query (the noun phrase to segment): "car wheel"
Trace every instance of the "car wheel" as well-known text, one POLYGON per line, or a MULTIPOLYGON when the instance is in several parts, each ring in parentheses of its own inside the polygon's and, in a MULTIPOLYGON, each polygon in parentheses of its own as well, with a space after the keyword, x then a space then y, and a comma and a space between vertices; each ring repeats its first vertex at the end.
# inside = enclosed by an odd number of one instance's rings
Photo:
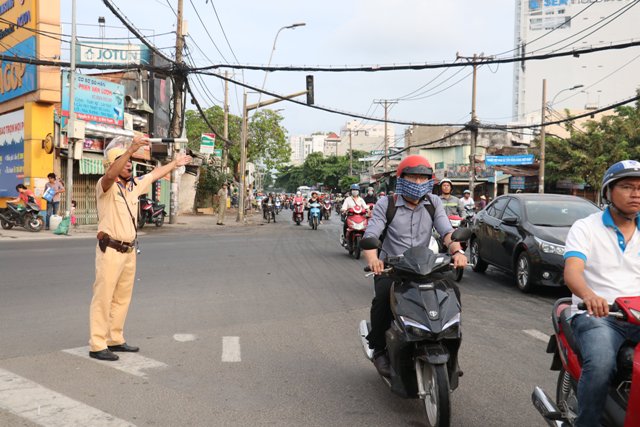
POLYGON ((474 272, 482 273, 485 272, 488 267, 488 264, 480 258, 479 251, 479 245, 477 239, 473 239, 471 243, 470 250, 470 256, 471 260, 472 268, 474 272))
POLYGON ((515 273, 516 277, 515 278, 517 287, 523 292, 526 293, 530 292, 534 288, 531 275, 531 264, 530 259, 526 251, 522 251, 518 256, 516 263, 515 273))

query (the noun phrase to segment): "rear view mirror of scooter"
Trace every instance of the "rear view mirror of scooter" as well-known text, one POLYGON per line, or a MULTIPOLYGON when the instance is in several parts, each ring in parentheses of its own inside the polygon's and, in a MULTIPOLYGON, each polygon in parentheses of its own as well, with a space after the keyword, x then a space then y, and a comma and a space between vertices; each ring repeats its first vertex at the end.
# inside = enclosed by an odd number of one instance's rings
POLYGON ((377 249, 380 247, 380 242, 377 238, 373 237, 363 238, 359 243, 359 245, 362 250, 366 250, 377 249))
POLYGON ((466 241, 470 239, 472 235, 472 231, 469 228, 463 227, 459 228, 458 228, 453 232, 451 237, 453 241, 458 242, 466 241))

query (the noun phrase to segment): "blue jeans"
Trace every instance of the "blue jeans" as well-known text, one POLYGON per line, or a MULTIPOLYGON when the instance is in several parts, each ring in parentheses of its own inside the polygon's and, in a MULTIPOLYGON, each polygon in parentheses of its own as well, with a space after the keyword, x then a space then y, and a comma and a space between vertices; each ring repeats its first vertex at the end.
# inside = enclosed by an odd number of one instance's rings
POLYGON ((58 213, 59 206, 60 202, 47 202, 47 208, 46 221, 45 225, 48 230, 50 223, 50 217, 58 213))
POLYGON ((578 415, 575 426, 582 427, 600 427, 600 421, 605 405, 608 392, 608 386, 616 371, 616 356, 623 343, 627 340, 636 342, 640 341, 640 326, 633 325, 607 317, 599 318, 580 313, 572 321, 572 326, 583 360, 581 376, 579 380, 577 393, 578 401, 578 415))

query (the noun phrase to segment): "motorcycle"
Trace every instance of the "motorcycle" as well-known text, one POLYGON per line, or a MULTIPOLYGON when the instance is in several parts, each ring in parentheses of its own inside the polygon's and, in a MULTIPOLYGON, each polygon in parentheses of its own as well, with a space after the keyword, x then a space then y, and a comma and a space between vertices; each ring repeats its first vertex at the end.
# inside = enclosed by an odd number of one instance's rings
POLYGON ((0 224, 3 229, 9 230, 16 226, 23 227, 29 231, 34 232, 40 232, 44 227, 44 219, 39 215, 40 207, 35 201, 30 200, 24 207, 10 203, 7 203, 7 207, 3 209, 0 209, 0 224))
POLYGON ((156 200, 151 200, 144 196, 139 196, 139 205, 138 228, 142 229, 145 224, 154 224, 158 227, 161 227, 167 214, 165 210, 165 204, 159 204, 156 200))
POLYGON ((263 216, 267 221, 267 223, 269 223, 273 220, 274 224, 276 221, 276 217, 275 208, 274 204, 270 201, 267 201, 267 203, 263 205, 263 216))
POLYGON ((321 206, 319 202, 315 201, 309 203, 309 224, 313 230, 317 230, 320 219, 321 211, 321 206))
POLYGON ((326 220, 330 220, 330 216, 332 211, 332 204, 331 200, 327 199, 323 202, 322 210, 322 214, 324 219, 326 220))
POLYGON ((299 226, 303 220, 304 214, 304 204, 301 202, 295 202, 292 207, 293 213, 293 219, 295 223, 299 226))
MULTIPOLYGON (((461 308, 458 295, 442 274, 451 269, 451 255, 439 253, 436 243, 427 247, 408 248, 403 255, 385 259, 383 273, 395 278, 391 293, 391 310, 395 319, 385 333, 391 368, 391 377, 380 376, 394 394, 407 398, 417 398, 422 400, 427 426, 432 427, 449 426, 451 417, 451 392, 457 388, 461 374, 456 356, 461 343, 461 308)), ((371 329, 369 321, 362 320, 359 325, 359 334, 366 357, 373 362, 373 350, 369 348, 367 337, 371 329)), ((471 237, 471 230, 464 228, 455 231, 451 237, 456 241, 464 241, 471 237)), ((365 238, 360 243, 361 249, 377 249, 381 243, 376 238, 365 238)), ((366 266, 365 271, 371 271, 366 266)))
MULTIPOLYGON (((551 369, 559 372, 556 390, 556 402, 541 388, 536 385, 532 395, 533 404, 543 417, 549 426, 562 427, 574 426, 577 415, 577 385, 581 374, 582 364, 581 356, 573 334, 570 319, 572 298, 561 298, 555 304, 551 313, 555 334, 550 338, 546 352, 554 354, 551 369)), ((617 353, 617 368, 616 373, 610 384, 608 395, 603 415, 604 425, 610 427, 632 427, 640 425, 640 346, 627 340, 617 353)), ((640 325, 640 296, 617 298, 610 308, 609 316, 614 317, 623 322, 640 325)), ((579 310, 584 310, 586 306, 582 303, 577 305, 579 310)))
POLYGON ((367 213, 366 209, 358 205, 356 205, 348 210, 344 219, 347 225, 346 230, 346 235, 341 237, 341 243, 347 250, 350 256, 351 254, 356 259, 360 259, 361 251, 359 243, 363 236, 366 228, 368 224, 367 213))

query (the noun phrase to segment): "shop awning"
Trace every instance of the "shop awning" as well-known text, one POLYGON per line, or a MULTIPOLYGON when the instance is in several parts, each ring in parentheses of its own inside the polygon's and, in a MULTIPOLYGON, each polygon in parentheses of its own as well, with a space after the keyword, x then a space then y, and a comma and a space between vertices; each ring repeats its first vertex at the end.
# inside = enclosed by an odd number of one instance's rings
POLYGON ((84 153, 82 158, 79 161, 79 170, 81 175, 103 175, 105 172, 103 162, 103 156, 95 155, 89 155, 88 153, 84 153))

